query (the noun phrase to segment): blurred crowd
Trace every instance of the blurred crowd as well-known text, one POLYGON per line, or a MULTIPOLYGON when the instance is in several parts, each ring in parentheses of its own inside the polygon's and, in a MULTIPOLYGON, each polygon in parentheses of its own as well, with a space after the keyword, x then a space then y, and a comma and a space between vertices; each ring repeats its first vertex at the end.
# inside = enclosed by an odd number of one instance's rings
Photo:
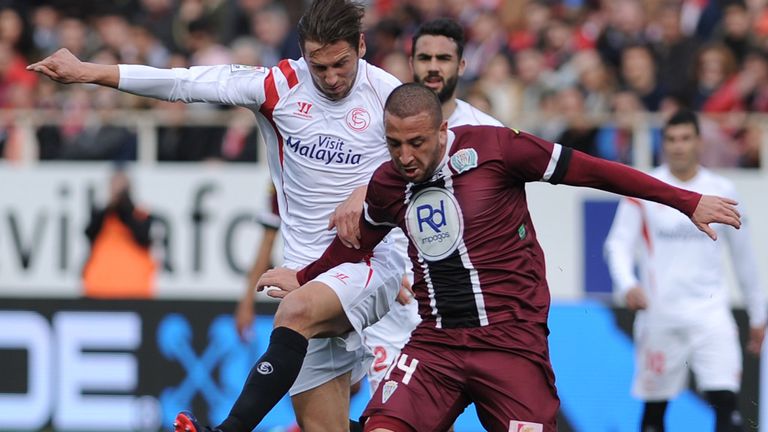
MULTIPOLYGON (((408 62, 411 35, 421 22, 441 16, 454 17, 467 30, 466 71, 460 82, 460 97, 493 115, 507 125, 524 128, 543 137, 612 160, 631 164, 638 119, 653 118, 656 125, 681 105, 703 113, 704 164, 715 167, 758 167, 760 142, 765 131, 757 120, 768 108, 768 0, 367 0, 366 29, 367 59, 405 81, 411 80, 408 62)), ((248 112, 221 107, 175 104, 138 98, 108 89, 86 86, 61 86, 26 71, 25 66, 65 46, 81 59, 99 63, 140 63, 163 68, 233 63, 272 66, 280 59, 300 57, 295 25, 308 0, 114 0, 97 2, 82 0, 0 0, 0 108, 50 109, 52 123, 36 129, 40 160, 135 160, 138 136, 134 128, 111 121, 122 109, 161 109, 164 125, 156 130, 159 161, 257 160, 256 127, 248 112), (227 114, 227 124, 200 127, 185 120, 190 112, 227 114)), ((13 158, 17 149, 13 116, 0 114, 0 149, 6 158, 13 158)), ((660 130, 653 126, 645 132, 656 149, 660 142, 660 130)))

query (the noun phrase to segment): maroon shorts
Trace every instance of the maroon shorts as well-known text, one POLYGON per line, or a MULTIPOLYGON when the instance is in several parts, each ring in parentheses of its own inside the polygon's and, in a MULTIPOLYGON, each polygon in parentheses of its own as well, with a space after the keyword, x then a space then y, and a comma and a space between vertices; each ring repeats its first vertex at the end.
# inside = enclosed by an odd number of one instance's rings
MULTIPOLYGON (((512 431, 555 432, 559 401, 554 383, 554 376, 546 347, 546 327, 540 325, 541 334, 535 336, 538 350, 516 349, 489 345, 484 347, 474 346, 470 348, 420 341, 416 333, 387 372, 363 414, 363 419, 379 415, 400 419, 420 432, 447 430, 470 403, 475 403, 479 418, 485 430, 504 432, 512 431)), ((515 327, 519 322, 478 328, 461 330, 481 334, 480 339, 500 341, 509 340, 504 333, 517 333, 515 327)))

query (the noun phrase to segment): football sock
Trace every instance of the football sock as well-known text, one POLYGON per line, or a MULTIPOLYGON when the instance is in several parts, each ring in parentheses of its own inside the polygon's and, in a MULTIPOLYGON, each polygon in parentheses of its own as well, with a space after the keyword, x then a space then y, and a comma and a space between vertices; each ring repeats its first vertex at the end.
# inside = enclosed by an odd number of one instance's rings
POLYGON ((716 417, 716 423, 715 432, 741 432, 743 429, 743 420, 737 408, 737 394, 731 391, 721 390, 719 391, 709 391, 705 392, 706 398, 714 409, 716 417))
POLYGON ((362 424, 356 421, 350 419, 349 424, 350 432, 363 432, 363 429, 362 424))
POLYGON ((266 415, 290 389, 298 375, 307 351, 308 340, 299 333, 286 327, 277 327, 272 332, 269 345, 266 351, 258 360, 251 370, 242 390, 228 416, 217 428, 224 432, 250 432, 266 415))
POLYGON ((641 432, 664 432, 664 417, 668 402, 666 401, 660 401, 656 402, 645 402, 641 426, 641 432))

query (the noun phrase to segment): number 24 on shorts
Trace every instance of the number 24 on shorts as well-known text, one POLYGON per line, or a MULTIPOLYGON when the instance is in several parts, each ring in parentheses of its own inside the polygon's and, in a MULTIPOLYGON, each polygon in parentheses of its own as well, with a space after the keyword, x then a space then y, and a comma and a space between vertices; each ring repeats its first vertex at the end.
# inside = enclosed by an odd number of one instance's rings
POLYGON ((409 364, 409 358, 407 354, 401 353, 397 360, 392 363, 389 368, 385 375, 384 380, 389 380, 394 367, 396 367, 401 370, 405 373, 401 381, 403 384, 408 385, 419 363, 419 360, 412 358, 409 364))

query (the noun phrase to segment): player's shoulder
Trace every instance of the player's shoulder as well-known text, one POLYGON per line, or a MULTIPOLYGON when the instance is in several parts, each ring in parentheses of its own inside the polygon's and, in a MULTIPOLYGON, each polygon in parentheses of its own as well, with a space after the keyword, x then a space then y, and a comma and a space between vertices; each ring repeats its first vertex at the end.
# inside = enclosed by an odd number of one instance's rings
POLYGON ((499 149, 501 144, 513 144, 517 141, 535 137, 522 131, 515 129, 502 126, 465 124, 465 125, 450 127, 450 129, 455 135, 455 141, 461 145, 470 144, 476 147, 481 147, 491 149, 499 149))
POLYGON ((724 176, 714 172, 707 168, 701 167, 700 170, 699 175, 703 184, 707 186, 715 193, 720 193, 728 195, 732 195, 736 189, 734 182, 728 178, 724 176))
POLYGON ((395 167, 391 160, 387 160, 380 165, 374 172, 369 181, 367 199, 372 203, 384 207, 389 206, 397 202, 402 202, 404 193, 407 186, 407 182, 400 174, 395 167))
POLYGON ((283 59, 278 62, 279 63, 270 69, 277 79, 283 79, 287 81, 290 87, 307 83, 311 83, 311 78, 309 74, 309 70, 307 65, 303 58, 298 59, 283 59))
POLYGON ((365 81, 382 99, 382 104, 393 90, 402 83, 394 76, 382 69, 361 59, 359 62, 359 68, 361 72, 361 76, 365 81))
POLYGON ((277 99, 281 100, 301 89, 302 83, 311 82, 306 64, 303 60, 282 59, 274 66, 268 68, 264 68, 262 79, 268 101, 273 100, 275 104, 277 99))
POLYGON ((648 173, 649 175, 658 179, 663 180, 671 179, 672 177, 670 172, 666 165, 662 165, 652 169, 648 173))
MULTIPOLYGON (((487 114, 468 103, 460 99, 456 99, 456 112, 455 125, 474 125, 503 126, 503 124, 495 118, 487 114)), ((455 116, 451 116, 453 120, 455 116)))
POLYGON ((374 170, 374 172, 371 178, 371 182, 384 187, 399 186, 405 183, 404 180, 397 170, 394 164, 391 160, 386 160, 374 170))
POLYGON ((456 135, 457 140, 458 138, 464 139, 475 138, 481 136, 496 136, 506 128, 498 126, 466 124, 465 124, 464 125, 452 126, 450 128, 456 135))

